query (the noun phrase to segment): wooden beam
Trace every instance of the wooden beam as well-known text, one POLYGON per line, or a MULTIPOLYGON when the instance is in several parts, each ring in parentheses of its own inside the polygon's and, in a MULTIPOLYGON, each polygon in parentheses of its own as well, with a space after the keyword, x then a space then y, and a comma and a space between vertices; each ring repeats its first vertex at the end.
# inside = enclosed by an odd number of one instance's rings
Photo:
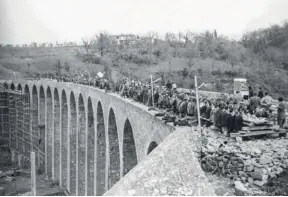
POLYGON ((269 130, 265 131, 256 131, 245 133, 232 133, 231 132, 230 137, 241 137, 254 136, 261 135, 274 134, 278 134, 287 133, 287 131, 284 131, 276 132, 272 130, 269 130))

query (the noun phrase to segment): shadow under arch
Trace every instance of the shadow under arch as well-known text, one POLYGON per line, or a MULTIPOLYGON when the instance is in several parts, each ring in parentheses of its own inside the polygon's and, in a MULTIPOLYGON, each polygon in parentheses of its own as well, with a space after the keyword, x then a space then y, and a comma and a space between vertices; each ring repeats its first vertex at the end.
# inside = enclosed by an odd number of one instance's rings
POLYGON ((86 120, 85 107, 83 98, 82 94, 79 94, 78 107, 78 152, 78 193, 79 191, 78 195, 85 195, 85 173, 82 172, 85 172, 85 155, 86 149, 85 151, 86 139, 86 120))
POLYGON ((68 151, 67 153, 68 147, 68 107, 67 98, 65 90, 62 90, 61 97, 62 114, 62 118, 61 127, 62 127, 61 132, 61 141, 62 147, 61 152, 62 150, 61 157, 61 163, 62 173, 61 177, 62 177, 61 183, 63 187, 63 188, 67 188, 67 159, 68 151))
POLYGON ((50 176, 52 176, 52 152, 53 144, 52 146, 53 137, 52 132, 53 132, 52 128, 53 128, 52 124, 53 110, 53 102, 52 93, 50 87, 47 88, 46 97, 46 110, 47 108, 46 115, 46 119, 47 123, 46 127, 47 145, 47 157, 46 155, 47 161, 47 174, 50 176))
POLYGON ((148 155, 159 145, 154 141, 152 141, 149 146, 148 148, 147 155, 148 155))
POLYGON ((60 138, 61 140, 60 133, 60 100, 58 90, 56 87, 54 90, 54 115, 53 113, 54 119, 54 147, 53 145, 54 153, 54 170, 55 180, 58 181, 59 181, 60 177, 60 138))
POLYGON ((123 139, 123 176, 125 176, 133 167, 137 165, 137 155, 136 150, 134 137, 132 128, 129 120, 127 119, 125 122, 124 126, 123 139))
POLYGON ((96 195, 99 196, 104 194, 105 190, 105 183, 106 159, 106 146, 105 127, 104 118, 102 106, 101 102, 99 101, 97 105, 97 150, 97 170, 96 187, 96 191, 97 191, 96 195))
POLYGON ((4 88, 5 89, 9 89, 9 87, 7 83, 5 83, 3 84, 4 88))
MULTIPOLYGON (((73 92, 71 92, 70 95, 70 126, 69 131, 70 129, 70 134, 69 139, 70 137, 70 143, 68 151, 70 151, 70 161, 67 162, 71 162, 70 163, 70 180, 67 181, 70 181, 70 193, 74 195, 75 195, 76 191, 76 149, 78 148, 76 145, 76 137, 78 129, 77 126, 77 119, 76 100, 73 92)), ((67 178, 68 180, 69 178, 69 177, 67 178)))
POLYGON ((96 180, 94 180, 94 173, 96 169, 94 169, 95 155, 95 132, 94 119, 94 115, 92 103, 90 96, 88 99, 87 109, 88 115, 88 130, 87 143, 88 153, 87 151, 88 159, 87 167, 88 171, 87 173, 88 178, 87 189, 87 195, 90 196, 94 196, 94 192, 96 180))
POLYGON ((11 90, 15 90, 15 86, 13 82, 11 85, 11 90))
POLYGON ((116 183, 120 180, 120 161, 119 144, 117 127, 115 113, 114 115, 114 111, 111 107, 109 111, 108 128, 109 148, 109 153, 110 159, 108 171, 108 189, 109 189, 116 183))
POLYGON ((39 159, 40 164, 39 169, 42 171, 46 170, 45 169, 45 139, 46 135, 45 132, 45 116, 46 118, 45 109, 45 92, 43 86, 40 86, 39 95, 39 146, 39 154, 40 158, 39 159))

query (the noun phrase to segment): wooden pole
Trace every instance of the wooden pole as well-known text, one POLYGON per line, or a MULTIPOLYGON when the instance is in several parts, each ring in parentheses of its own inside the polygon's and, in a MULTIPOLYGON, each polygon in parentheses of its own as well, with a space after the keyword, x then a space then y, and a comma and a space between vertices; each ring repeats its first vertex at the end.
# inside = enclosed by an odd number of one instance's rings
POLYGON ((198 88, 197 80, 197 76, 195 76, 195 87, 196 99, 197 105, 198 119, 198 124, 199 130, 201 128, 201 124, 200 111, 199 101, 198 88))
POLYGON ((30 157, 31 161, 31 194, 32 196, 36 196, 36 168, 35 161, 36 163, 35 158, 35 152, 31 152, 31 159, 30 157))
POLYGON ((151 85, 152 99, 152 106, 154 109, 154 96, 153 83, 153 77, 151 73, 151 85))

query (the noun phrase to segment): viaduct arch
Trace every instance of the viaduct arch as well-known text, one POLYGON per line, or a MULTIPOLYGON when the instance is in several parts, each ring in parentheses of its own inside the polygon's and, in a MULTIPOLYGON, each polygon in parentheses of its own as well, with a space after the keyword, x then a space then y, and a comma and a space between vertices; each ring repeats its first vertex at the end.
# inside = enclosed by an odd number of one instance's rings
POLYGON ((44 80, 34 81, 15 80, 2 82, 7 89, 15 89, 24 92, 24 102, 15 102, 15 109, 17 114, 18 120, 24 119, 28 122, 24 124, 18 121, 14 129, 10 130, 16 135, 11 135, 15 140, 15 145, 14 150, 25 157, 24 161, 29 164, 29 154, 32 150, 36 152, 38 170, 41 169, 55 180, 59 180, 60 185, 75 195, 102 195, 130 171, 150 153, 155 146, 151 148, 150 144, 154 142, 159 145, 174 129, 172 126, 165 124, 150 114, 146 108, 137 103, 133 103, 122 99, 116 94, 107 94, 103 91, 92 87, 82 85, 44 80), (25 110, 30 110, 30 116, 24 118, 25 110), (24 135, 20 139, 19 135, 24 135))

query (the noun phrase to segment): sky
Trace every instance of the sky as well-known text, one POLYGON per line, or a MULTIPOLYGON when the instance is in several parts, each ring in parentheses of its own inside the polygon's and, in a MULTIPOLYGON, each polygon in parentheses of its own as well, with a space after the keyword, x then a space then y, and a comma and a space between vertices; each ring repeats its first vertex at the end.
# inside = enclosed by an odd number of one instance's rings
POLYGON ((90 37, 96 33, 104 30, 111 34, 130 33, 143 35, 149 31, 156 31, 162 36, 167 32, 177 32, 189 29, 194 32, 202 32, 206 30, 212 30, 216 29, 218 33, 235 39, 240 38, 243 33, 256 29, 269 26, 272 24, 279 24, 288 18, 288 0, 0 0, 0 43, 7 44, 28 44, 33 41, 40 42, 70 41, 71 40, 79 41, 83 38, 90 37))

